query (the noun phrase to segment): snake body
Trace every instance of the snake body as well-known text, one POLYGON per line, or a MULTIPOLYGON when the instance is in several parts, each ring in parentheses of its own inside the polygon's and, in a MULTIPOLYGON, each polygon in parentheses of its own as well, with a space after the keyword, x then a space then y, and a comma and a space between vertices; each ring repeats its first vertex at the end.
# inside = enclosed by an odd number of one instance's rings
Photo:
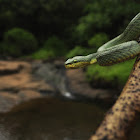
POLYGON ((90 54, 86 56, 78 56, 68 59, 65 63, 66 68, 76 68, 83 67, 88 65, 93 64, 97 62, 99 65, 104 66, 112 65, 116 63, 122 62, 129 59, 133 58, 139 54, 140 52, 140 46, 137 41, 139 39, 140 35, 140 13, 138 13, 131 21, 126 28, 123 33, 103 45, 98 49, 96 53, 90 54))

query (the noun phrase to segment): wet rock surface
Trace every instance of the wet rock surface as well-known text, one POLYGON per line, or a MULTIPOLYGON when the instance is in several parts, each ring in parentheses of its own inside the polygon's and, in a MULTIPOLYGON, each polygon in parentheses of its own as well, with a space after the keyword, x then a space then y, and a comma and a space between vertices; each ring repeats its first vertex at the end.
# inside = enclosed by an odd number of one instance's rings
POLYGON ((71 99, 82 99, 86 98, 93 99, 97 98, 98 99, 108 99, 115 95, 116 91, 101 89, 94 89, 90 87, 86 80, 85 75, 82 69, 74 70, 66 70, 64 67, 64 62, 63 60, 51 61, 52 62, 46 61, 12 61, 8 60, 10 61, 0 61, 0 112, 5 112, 9 111, 12 107, 22 102, 37 98, 52 96, 56 96, 71 99))
POLYGON ((0 111, 4 111, 5 112, 7 111, 15 105, 27 100, 34 99, 32 98, 37 98, 42 96, 40 91, 45 91, 49 93, 50 92, 55 92, 54 89, 43 80, 35 80, 33 76, 32 75, 32 67, 31 63, 27 62, 19 61, 0 61, 0 73, 4 73, 0 76, 0 111))

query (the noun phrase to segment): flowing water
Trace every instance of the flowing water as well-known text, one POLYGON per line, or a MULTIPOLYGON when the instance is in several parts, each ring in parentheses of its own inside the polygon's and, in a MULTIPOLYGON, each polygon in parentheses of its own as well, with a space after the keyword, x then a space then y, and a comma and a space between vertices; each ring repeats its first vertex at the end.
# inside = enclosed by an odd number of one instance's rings
MULTIPOLYGON (((93 134, 105 115, 105 113, 108 109, 109 108, 103 106, 96 103, 78 102, 62 100, 58 99, 51 98, 49 99, 38 99, 27 102, 17 106, 17 107, 13 108, 10 112, 6 113, 0 115, 0 140, 88 140, 91 135, 93 134)), ((133 132, 132 139, 135 140, 139 140, 140 136, 139 131, 140 133, 140 125, 137 125, 137 129, 133 132)))

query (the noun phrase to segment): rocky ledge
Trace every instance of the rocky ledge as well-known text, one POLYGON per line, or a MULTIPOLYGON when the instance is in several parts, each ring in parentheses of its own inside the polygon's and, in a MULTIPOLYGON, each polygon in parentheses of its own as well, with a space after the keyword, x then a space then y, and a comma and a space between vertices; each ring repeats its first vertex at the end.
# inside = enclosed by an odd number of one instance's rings
POLYGON ((72 70, 66 70, 64 67, 64 63, 63 59, 58 61, 29 61, 31 62, 25 61, 0 61, 0 112, 4 112, 8 111, 14 106, 22 102, 36 98, 39 98, 51 96, 55 96, 62 97, 70 99, 79 99, 83 98, 88 99, 86 98, 93 99, 97 98, 100 99, 108 99, 113 97, 116 92, 116 91, 112 90, 100 89, 95 89, 91 87, 90 86, 87 82, 84 73, 82 69, 72 70))

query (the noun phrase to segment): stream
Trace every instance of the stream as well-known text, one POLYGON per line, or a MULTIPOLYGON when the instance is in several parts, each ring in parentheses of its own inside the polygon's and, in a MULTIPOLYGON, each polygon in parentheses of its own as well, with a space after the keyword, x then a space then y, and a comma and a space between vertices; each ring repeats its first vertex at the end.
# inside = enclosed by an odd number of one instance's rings
MULTIPOLYGON (((61 99, 55 99, 57 98, 47 98, 33 99, 33 100, 22 103, 16 106, 9 112, 5 113, 1 113, 0 118, 0 140, 88 140, 90 137, 95 131, 104 117, 105 113, 108 109, 108 107, 104 105, 99 105, 100 103, 99 101, 95 103, 83 102, 78 102, 61 99)), ((131 140, 139 140, 140 136, 140 121, 138 121, 135 130, 131 136, 131 140)))

